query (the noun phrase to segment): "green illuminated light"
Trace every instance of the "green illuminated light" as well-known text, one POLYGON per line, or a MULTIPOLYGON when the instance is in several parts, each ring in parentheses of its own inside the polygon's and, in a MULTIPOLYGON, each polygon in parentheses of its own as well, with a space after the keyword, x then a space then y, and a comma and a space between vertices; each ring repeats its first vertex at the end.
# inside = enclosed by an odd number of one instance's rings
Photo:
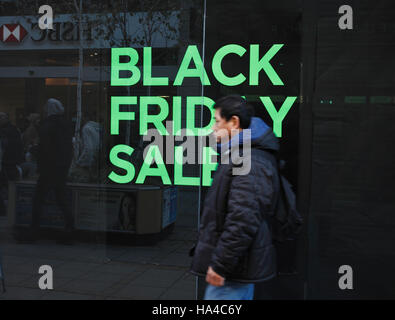
POLYGON ((345 103, 352 104, 366 104, 367 102, 367 97, 365 96, 346 96, 345 99, 345 103))

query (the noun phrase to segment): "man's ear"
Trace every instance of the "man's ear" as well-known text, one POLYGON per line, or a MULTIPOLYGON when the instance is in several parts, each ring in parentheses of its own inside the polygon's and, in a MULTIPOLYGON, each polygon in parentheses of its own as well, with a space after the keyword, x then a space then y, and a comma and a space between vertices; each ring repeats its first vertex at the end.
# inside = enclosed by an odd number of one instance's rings
POLYGON ((230 119, 232 123, 232 127, 235 129, 239 129, 241 128, 240 124, 240 120, 238 116, 233 115, 231 119, 230 119))

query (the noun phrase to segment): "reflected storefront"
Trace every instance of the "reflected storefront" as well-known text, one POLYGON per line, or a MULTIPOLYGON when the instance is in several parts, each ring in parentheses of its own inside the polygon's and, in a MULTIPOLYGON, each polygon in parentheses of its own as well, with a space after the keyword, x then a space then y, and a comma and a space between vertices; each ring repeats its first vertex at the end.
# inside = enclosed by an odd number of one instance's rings
MULTIPOLYGON (((99 1, 81 0, 83 12, 79 12, 73 1, 48 1, 55 11, 54 30, 39 30, 37 13, 21 1, 6 1, 0 7, 0 109, 21 132, 24 156, 18 178, 3 182, 1 193, 8 211, 0 216, 1 250, 6 284, 19 290, 21 295, 9 298, 24 298, 25 273, 35 274, 37 267, 48 260, 61 279, 60 286, 51 293, 34 292, 38 298, 71 298, 81 296, 101 298, 154 299, 202 299, 206 281, 191 276, 189 252, 196 240, 200 223, 200 212, 215 166, 198 160, 208 156, 201 143, 208 143, 209 129, 213 122, 212 102, 225 95, 240 94, 254 107, 254 113, 272 127, 280 142, 280 158, 286 161, 282 173, 294 186, 300 211, 306 221, 299 241, 284 249, 280 258, 291 267, 292 272, 256 286, 255 299, 376 298, 393 298, 393 292, 385 286, 384 275, 378 279, 373 293, 368 290, 373 281, 368 275, 368 268, 378 268, 378 261, 387 260, 385 270, 391 270, 394 255, 389 249, 393 220, 388 214, 393 205, 389 190, 395 189, 383 172, 391 172, 390 157, 386 157, 380 144, 374 145, 373 136, 388 147, 393 142, 391 128, 385 129, 386 135, 380 138, 377 129, 393 118, 393 79, 377 55, 370 57, 374 46, 386 57, 395 50, 390 41, 390 32, 382 33, 380 43, 366 28, 342 34, 337 27, 338 1, 249 1, 245 2, 192 0, 182 1, 99 1), (37 179, 37 133, 45 116, 45 104, 52 97, 63 103, 65 118, 71 123, 73 135, 73 159, 68 173, 66 198, 72 209, 75 226, 75 244, 71 247, 54 243, 64 226, 63 215, 53 192, 48 193, 41 216, 40 239, 34 244, 25 244, 23 237, 32 222, 32 208, 37 179), (337 288, 340 265, 352 265, 365 277, 351 294, 337 288), (195 149, 193 161, 179 165, 175 159, 183 154, 186 142, 175 134, 178 129, 188 129, 195 149), (157 138, 148 132, 155 129, 161 132, 161 164, 154 151, 147 158, 147 146, 157 138), (364 160, 366 142, 383 160, 379 165, 372 157, 364 160), (382 73, 373 79, 362 65, 366 59, 382 73), (357 53, 361 58, 351 67, 354 57, 347 50, 357 53), (376 239, 368 244, 361 231, 376 239), (380 187, 380 181, 385 181, 386 188, 380 187), (359 139, 362 131, 365 141, 359 139)), ((383 1, 376 17, 370 19, 372 24, 381 17, 390 24, 384 11, 392 5, 383 1)), ((370 6, 365 4, 355 9, 366 15, 370 6)))
MULTIPOLYGON (((125 144, 135 148, 131 160, 137 169, 142 164, 144 147, 149 143, 141 138, 139 122, 121 121, 117 136, 110 133, 112 96, 145 96, 160 97, 170 103, 174 96, 201 95, 201 86, 196 82, 180 88, 172 86, 148 87, 140 83, 131 87, 111 86, 111 47, 135 47, 142 56, 143 47, 152 47, 152 76, 167 76, 172 84, 183 47, 190 43, 201 45, 201 38, 197 37, 202 6, 200 2, 191 2, 187 4, 159 2, 145 4, 134 1, 100 4, 84 0, 83 31, 79 32, 78 17, 73 10, 73 0, 55 16, 54 30, 39 30, 36 16, 20 12, 27 8, 9 5, 8 11, 0 17, 0 24, 12 34, 0 42, 1 111, 8 114, 11 123, 17 126, 23 136, 34 126, 38 131, 39 125, 29 120, 38 116, 43 121, 46 101, 51 97, 61 101, 65 110, 65 116, 73 126, 74 154, 68 177, 66 198, 72 208, 75 226, 73 248, 54 244, 64 225, 62 210, 57 206, 55 194, 50 190, 40 217, 40 237, 27 257, 18 257, 25 245, 24 237, 32 220, 32 207, 38 174, 35 170, 35 145, 25 145, 25 162, 20 165, 22 169, 20 180, 8 182, 6 193, 7 214, 2 222, 9 238, 2 249, 6 287, 14 286, 7 279, 22 277, 26 269, 36 273, 35 264, 46 259, 54 263, 54 273, 71 281, 52 296, 93 295, 135 299, 154 299, 159 298, 196 299, 195 278, 188 273, 190 261, 187 253, 196 240, 199 192, 197 187, 166 185, 157 176, 147 177, 140 183, 116 184, 107 177, 114 169, 109 160, 109 154, 114 145, 125 144), (9 264, 16 259, 26 259, 26 266, 12 270, 9 264), (88 276, 93 265, 99 280, 92 286, 93 278, 88 276), (110 288, 118 283, 119 291, 112 293, 110 288), (106 29, 107 24, 114 24, 113 30, 106 29), (196 33, 196 39, 191 39, 191 31, 196 33), (80 77, 80 61, 83 65, 80 77), (65 267, 63 272, 57 263, 65 267), (125 5, 130 7, 124 12, 125 5)), ((193 165, 183 170, 199 178, 199 166, 193 165)), ((151 104, 146 112, 155 114, 159 109, 151 104)), ((169 164, 168 172, 171 177, 174 171, 169 164)), ((137 106, 124 106, 130 110, 137 106)), ((174 118, 171 110, 168 119, 174 118)))

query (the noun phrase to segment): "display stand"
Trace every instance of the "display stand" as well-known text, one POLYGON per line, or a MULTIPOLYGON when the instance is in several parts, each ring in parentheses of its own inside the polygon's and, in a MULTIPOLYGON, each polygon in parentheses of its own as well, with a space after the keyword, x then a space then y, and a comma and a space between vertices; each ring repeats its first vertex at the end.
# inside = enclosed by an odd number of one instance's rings
MULTIPOLYGON (((134 239, 141 243, 153 243, 164 237, 173 229, 177 213, 177 191, 175 187, 171 186, 137 185, 109 185, 68 183, 67 188, 67 199, 71 205, 75 223, 75 233, 78 238, 105 239, 109 242, 113 240, 132 244, 134 239)), ((10 183, 9 194, 9 204, 8 209, 9 225, 22 231, 30 226, 35 183, 30 181, 19 181, 10 183)), ((62 213, 57 205, 53 194, 48 194, 40 219, 40 234, 51 233, 56 236, 64 226, 64 221, 62 213)))

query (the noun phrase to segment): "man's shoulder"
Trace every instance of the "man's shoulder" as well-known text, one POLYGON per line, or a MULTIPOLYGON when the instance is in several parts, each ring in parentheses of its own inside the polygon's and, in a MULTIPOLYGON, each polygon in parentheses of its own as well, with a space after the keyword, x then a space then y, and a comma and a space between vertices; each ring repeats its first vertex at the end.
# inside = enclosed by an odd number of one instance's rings
POLYGON ((272 152, 260 149, 253 149, 251 153, 251 168, 258 169, 263 169, 273 171, 277 171, 275 164, 276 160, 276 157, 272 152))

